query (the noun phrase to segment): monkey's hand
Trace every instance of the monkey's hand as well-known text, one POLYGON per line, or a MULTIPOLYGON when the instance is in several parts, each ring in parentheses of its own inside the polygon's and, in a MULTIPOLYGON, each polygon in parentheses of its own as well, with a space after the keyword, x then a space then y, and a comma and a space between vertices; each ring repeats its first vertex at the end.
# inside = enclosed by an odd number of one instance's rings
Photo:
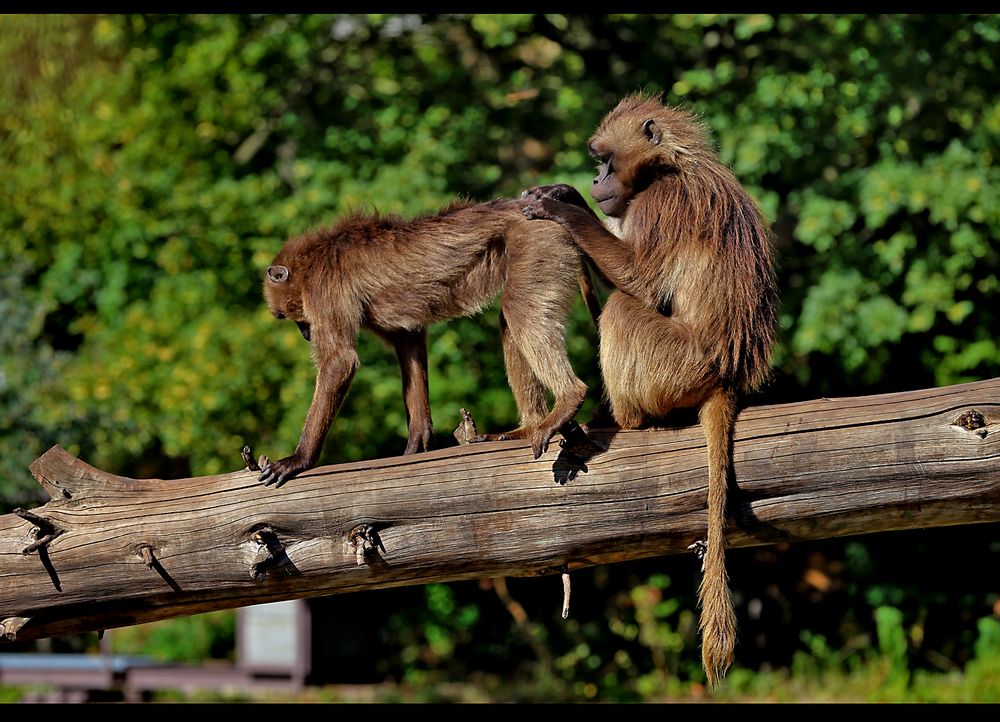
POLYGON ((294 453, 293 455, 277 461, 266 464, 263 468, 258 480, 263 482, 265 486, 273 485, 277 488, 281 487, 285 482, 293 478, 306 469, 310 468, 314 465, 294 453))
POLYGON ((566 226, 572 224, 575 219, 585 223, 592 214, 574 206, 548 198, 541 198, 525 205, 522 209, 524 216, 529 219, 540 219, 556 221, 566 226))
POLYGON ((524 190, 521 194, 521 198, 538 201, 536 200, 549 199, 577 206, 586 209, 590 208, 581 194, 573 187, 566 184, 552 184, 550 185, 537 186, 524 190))

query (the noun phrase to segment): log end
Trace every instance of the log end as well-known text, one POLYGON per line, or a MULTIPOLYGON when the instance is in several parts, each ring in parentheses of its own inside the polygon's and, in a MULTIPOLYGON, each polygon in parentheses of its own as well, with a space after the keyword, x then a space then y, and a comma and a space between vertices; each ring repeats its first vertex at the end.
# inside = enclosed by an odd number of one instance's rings
POLYGON ((106 487, 110 483, 131 481, 127 479, 104 472, 89 465, 70 454, 57 444, 52 447, 30 465, 29 470, 52 500, 67 500, 75 498, 89 489, 106 487))

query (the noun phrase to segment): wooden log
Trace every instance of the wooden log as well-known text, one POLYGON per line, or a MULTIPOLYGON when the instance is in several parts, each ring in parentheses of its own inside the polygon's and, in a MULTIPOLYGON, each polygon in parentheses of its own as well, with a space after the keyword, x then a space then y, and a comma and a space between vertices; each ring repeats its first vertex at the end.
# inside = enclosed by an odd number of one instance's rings
MULTIPOLYGON (((278 489, 263 486, 249 469, 200 478, 134 480, 101 472, 55 446, 30 467, 52 499, 45 506, 0 518, 0 638, 19 640, 108 628, 257 603, 403 585, 483 577, 554 574, 586 566, 685 551, 704 536, 707 471, 704 436, 697 424, 678 428, 591 434, 600 451, 593 454, 555 444, 537 461, 523 441, 474 444, 414 455, 315 468, 278 489)), ((1000 378, 938 389, 747 408, 739 417, 734 445, 735 481, 727 540, 730 547, 807 540, 871 532, 1000 520, 1000 378)))

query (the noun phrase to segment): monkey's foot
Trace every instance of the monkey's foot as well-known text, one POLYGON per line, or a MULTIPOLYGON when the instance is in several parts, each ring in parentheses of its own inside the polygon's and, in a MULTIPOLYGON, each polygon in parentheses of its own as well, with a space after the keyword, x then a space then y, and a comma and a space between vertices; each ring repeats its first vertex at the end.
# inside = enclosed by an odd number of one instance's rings
MULTIPOLYGON (((270 462, 263 464, 258 480, 269 486, 273 485, 277 488, 281 487, 287 481, 313 466, 313 462, 301 458, 293 453, 293 455, 272 463, 270 462)), ((268 461, 262 457, 262 461, 268 461)))
POLYGON ((463 421, 453 434, 460 444, 477 443, 492 441, 501 441, 530 439, 531 441, 534 458, 539 458, 548 448, 550 440, 558 429, 546 427, 521 427, 501 433, 477 434, 475 424, 470 414, 462 408, 463 421))
POLYGON ((477 443, 489 441, 496 441, 515 440, 528 438, 530 430, 522 428, 518 428, 507 432, 486 434, 478 434, 468 438, 468 443, 477 443))
POLYGON ((476 443, 490 441, 500 441, 530 439, 534 458, 538 458, 548 449, 549 441, 554 434, 556 430, 544 429, 535 430, 519 428, 514 430, 497 434, 481 434, 474 437, 470 437, 466 443, 476 443))

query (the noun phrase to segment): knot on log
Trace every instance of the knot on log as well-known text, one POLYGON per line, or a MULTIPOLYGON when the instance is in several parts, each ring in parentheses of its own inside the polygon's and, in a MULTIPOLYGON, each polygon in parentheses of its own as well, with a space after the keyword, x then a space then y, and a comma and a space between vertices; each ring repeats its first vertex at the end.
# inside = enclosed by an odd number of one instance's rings
POLYGON ((154 548, 149 543, 143 543, 138 546, 135 551, 147 569, 157 572, 168 585, 176 592, 182 591, 180 586, 177 583, 163 567, 156 557, 154 548))
POLYGON ((274 530, 268 527, 264 527, 255 531, 251 536, 251 540, 261 546, 251 563, 249 573, 251 578, 258 583, 263 582, 266 576, 267 572, 277 567, 284 556, 284 550, 274 530))
POLYGON ((348 542, 351 548, 355 553, 357 566, 365 566, 368 562, 368 557, 374 555, 381 543, 377 533, 372 525, 367 523, 358 526, 351 530, 348 536, 348 542))
POLYGON ((156 560, 151 546, 147 545, 140 546, 140 556, 145 566, 150 569, 154 569, 156 564, 156 560))
POLYGON ((986 417, 976 409, 972 409, 961 414, 952 424, 968 431, 973 432, 981 438, 985 438, 988 434, 986 417))
POLYGON ((35 526, 35 530, 33 532, 34 540, 20 552, 25 556, 46 546, 53 540, 64 532, 55 526, 51 521, 21 508, 17 508, 12 511, 15 515, 26 520, 35 526))

